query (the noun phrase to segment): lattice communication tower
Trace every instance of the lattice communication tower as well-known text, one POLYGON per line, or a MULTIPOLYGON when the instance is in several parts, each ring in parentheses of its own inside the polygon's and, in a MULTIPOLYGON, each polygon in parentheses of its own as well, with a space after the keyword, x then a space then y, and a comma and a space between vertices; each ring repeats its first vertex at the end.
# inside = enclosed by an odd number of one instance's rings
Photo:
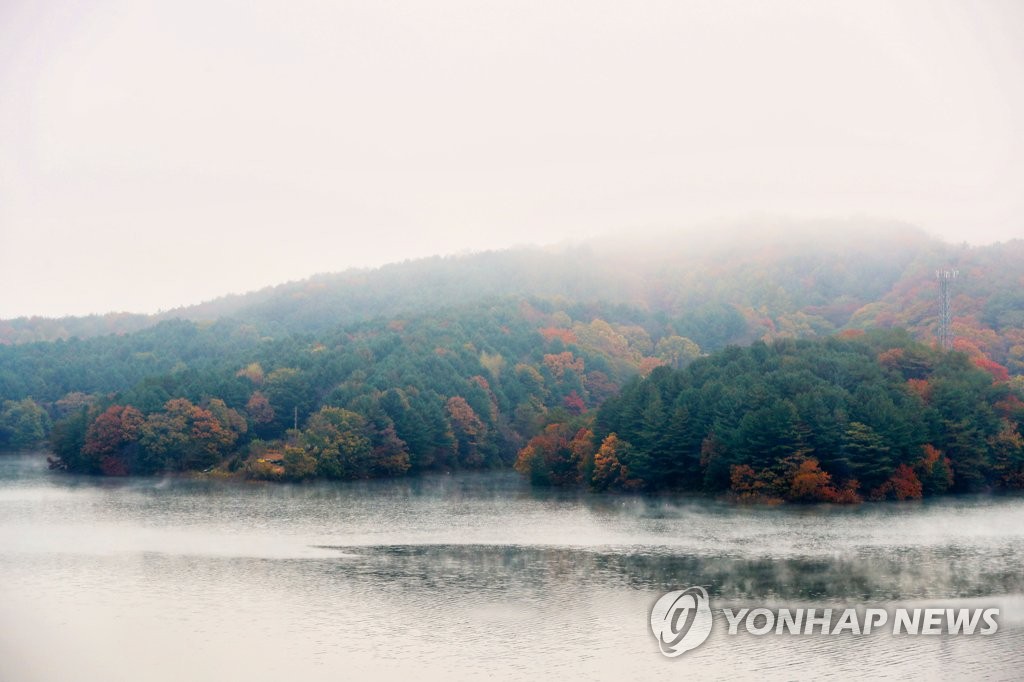
POLYGON ((939 346, 944 350, 951 350, 953 341, 951 326, 950 291, 951 282, 957 278, 959 270, 953 269, 936 270, 936 277, 939 283, 940 291, 940 313, 938 331, 939 346))

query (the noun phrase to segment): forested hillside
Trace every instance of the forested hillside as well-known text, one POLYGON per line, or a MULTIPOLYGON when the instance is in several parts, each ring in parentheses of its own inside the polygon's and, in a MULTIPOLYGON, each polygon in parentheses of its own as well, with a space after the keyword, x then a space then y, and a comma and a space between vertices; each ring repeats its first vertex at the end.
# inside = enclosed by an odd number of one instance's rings
POLYGON ((152 315, 110 314, 76 318, 0 320, 0 345, 132 333, 174 318, 206 323, 232 318, 263 336, 325 332, 342 325, 384 317, 405 316, 501 297, 540 298, 569 304, 596 303, 628 306, 672 320, 678 331, 708 350, 765 339, 830 335, 845 328, 903 327, 925 342, 934 341, 937 307, 936 268, 959 268, 960 274, 953 291, 954 327, 961 349, 976 358, 985 357, 1017 374, 1024 372, 1024 241, 978 247, 946 244, 906 225, 860 221, 815 222, 811 223, 718 226, 701 231, 639 235, 543 249, 531 248, 417 260, 371 269, 319 275, 300 281, 152 315))
MULTIPOLYGON (((720 376, 713 384, 778 406, 787 398, 798 412, 790 420, 804 439, 776 459, 805 467, 813 459, 840 499, 879 494, 901 464, 912 467, 926 444, 951 462, 951 491, 1006 486, 1017 480, 989 461, 977 476, 957 471, 956 446, 934 424, 968 417, 956 409, 906 421, 920 407, 906 383, 955 374, 958 394, 995 412, 997 419, 978 422, 983 442, 1019 443, 1017 413, 1005 406, 1024 381, 1024 241, 977 248, 948 246, 906 226, 836 224, 765 229, 759 238, 737 242, 729 231, 594 242, 560 249, 524 249, 424 260, 328 275, 153 316, 116 315, 0 323, 0 448, 28 448, 49 437, 58 467, 81 472, 118 474, 217 469, 262 478, 360 478, 436 469, 501 466, 515 462, 538 482, 583 482, 601 488, 689 488, 791 499, 774 461, 747 460, 756 443, 738 425, 704 416, 684 443, 649 444, 613 410, 635 392, 685 377, 703 392, 705 379, 658 370, 647 383, 628 383, 661 366, 690 373, 693 360, 733 345, 831 337, 863 330, 907 329, 883 350, 873 341, 846 341, 835 362, 857 368, 841 407, 829 402, 830 428, 803 413, 793 397, 795 378, 782 389, 760 375, 774 371, 759 355, 749 376, 720 376), (935 268, 959 268, 953 300, 956 355, 933 352, 938 306, 935 268), (581 428, 597 455, 613 432, 633 458, 646 451, 656 464, 622 464, 629 472, 594 483, 581 428), (853 425, 867 426, 889 452, 868 472, 838 464, 853 425), (898 431, 861 414, 857 391, 882 391, 905 421, 898 431), (893 370, 875 356, 898 349, 928 365, 928 373, 895 384, 893 370), (576 453, 572 465, 546 455, 531 465, 529 452, 564 446, 576 453), (686 451, 669 466, 657 458, 686 451), (701 461, 721 444, 726 455, 701 461)), ((836 396, 835 378, 808 372, 815 396, 836 396)), ((750 420, 764 404, 732 401, 727 408, 750 420)), ((692 367, 711 367, 740 351, 732 348, 692 367)), ((687 410, 726 409, 704 395, 687 410)), ((664 410, 680 397, 663 394, 664 410)), ((754 346, 763 350, 806 346, 754 346)))
POLYGON ((585 484, 597 490, 699 490, 730 493, 740 499, 847 502, 869 499, 907 499, 942 493, 1024 488, 1024 404, 1019 394, 959 353, 947 353, 913 342, 905 332, 851 332, 825 340, 788 340, 733 347, 678 370, 657 367, 648 378, 631 381, 619 395, 605 402, 592 418, 573 419, 549 426, 521 451, 516 467, 540 484, 585 484))

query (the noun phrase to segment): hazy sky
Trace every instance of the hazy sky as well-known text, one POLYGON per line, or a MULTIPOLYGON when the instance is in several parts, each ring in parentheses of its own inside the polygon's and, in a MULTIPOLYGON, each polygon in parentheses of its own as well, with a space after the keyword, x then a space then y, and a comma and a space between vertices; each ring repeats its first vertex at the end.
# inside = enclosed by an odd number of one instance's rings
POLYGON ((1024 1, 690 2, 370 0, 365 2, 0 0, 0 316, 164 309, 322 272, 431 254, 570 239, 608 231, 680 225, 759 212, 800 217, 865 215, 910 221, 948 239, 978 243, 1024 236, 1024 1))

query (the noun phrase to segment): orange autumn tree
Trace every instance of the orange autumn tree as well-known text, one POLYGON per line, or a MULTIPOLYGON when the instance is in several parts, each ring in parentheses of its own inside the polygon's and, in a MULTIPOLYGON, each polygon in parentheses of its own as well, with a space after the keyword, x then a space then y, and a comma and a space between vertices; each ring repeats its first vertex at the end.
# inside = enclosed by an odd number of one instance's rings
POLYGON ((953 477, 952 462, 931 444, 925 444, 922 448, 922 457, 914 465, 914 471, 922 484, 922 495, 933 495, 945 493, 952 486, 954 481, 953 477))
POLYGON ((565 396, 563 399, 562 404, 571 415, 581 415, 586 410, 586 406, 583 400, 575 390, 572 390, 569 395, 565 396))
POLYGON ((275 415, 274 411, 266 396, 261 391, 256 391, 252 393, 246 405, 246 410, 254 427, 264 427, 274 422, 275 415))
POLYGON ((600 447, 594 457, 594 466, 590 481, 591 488, 596 491, 620 490, 625 491, 642 489, 643 481, 631 475, 628 464, 634 453, 632 446, 627 442, 620 439, 615 433, 611 433, 602 442, 600 447))
POLYGON ((140 432, 141 456, 138 464, 144 472, 180 470, 206 469, 217 465, 232 451, 240 436, 246 432, 247 425, 244 417, 219 399, 211 399, 205 407, 199 406, 182 397, 165 402, 163 411, 153 413, 147 416, 140 432))
POLYGON ((126 460, 134 457, 140 432, 145 420, 141 412, 132 406, 113 405, 97 417, 88 428, 82 450, 82 454, 92 461, 92 468, 98 473, 109 475, 125 475, 130 472, 126 460))
POLYGON ((793 475, 788 496, 790 501, 807 502, 829 501, 837 495, 832 483, 832 476, 821 469, 818 460, 809 458, 800 463, 793 475))
POLYGON ((980 357, 973 360, 975 366, 988 372, 992 375, 994 381, 999 382, 1005 382, 1009 381, 1009 372, 1006 367, 986 357, 980 357))
POLYGON ((921 499, 923 495, 923 486, 912 468, 905 464, 900 464, 889 479, 879 487, 872 491, 869 497, 873 500, 896 500, 900 501, 912 499, 921 499))
POLYGON ((487 426, 463 397, 455 396, 448 399, 446 406, 458 450, 457 455, 461 463, 471 465, 480 465, 484 460, 484 454, 482 449, 488 433, 487 426))
POLYGON ((578 340, 576 335, 571 329, 554 327, 546 327, 539 330, 546 342, 556 338, 566 345, 577 343, 578 340))
POLYGON ((831 474, 823 470, 817 458, 795 455, 785 459, 775 467, 758 471, 747 465, 732 465, 731 470, 731 493, 739 501, 776 504, 784 501, 806 503, 826 502, 840 504, 857 504, 862 500, 857 492, 858 482, 852 479, 839 486, 834 483, 831 474))
POLYGON ((730 466, 730 490, 735 499, 742 502, 757 502, 771 504, 781 503, 783 499, 777 493, 777 481, 775 476, 767 477, 759 474, 749 465, 744 464, 730 466))
POLYGON ((570 351, 567 351, 555 354, 544 354, 543 359, 544 365, 551 373, 555 380, 560 382, 564 380, 568 372, 572 372, 577 376, 581 376, 584 371, 584 359, 575 357, 570 351))
POLYGON ((927 404, 931 399, 932 387, 928 380, 922 379, 914 379, 912 378, 907 380, 906 385, 909 391, 918 396, 927 404))
POLYGON ((569 424, 555 423, 549 425, 539 434, 530 439, 526 445, 519 451, 514 467, 517 472, 530 476, 531 482, 540 485, 568 485, 580 482, 588 468, 593 469, 594 454, 592 441, 593 435, 589 429, 575 427, 569 424))

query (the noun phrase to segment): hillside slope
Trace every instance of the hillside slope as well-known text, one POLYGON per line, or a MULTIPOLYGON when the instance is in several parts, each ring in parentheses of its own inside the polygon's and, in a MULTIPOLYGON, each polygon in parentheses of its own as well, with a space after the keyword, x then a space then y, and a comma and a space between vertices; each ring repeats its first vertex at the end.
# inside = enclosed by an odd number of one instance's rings
MULTIPOLYGON (((811 307, 809 314, 834 326, 844 324, 855 307, 881 299, 920 253, 943 246, 910 227, 899 224, 819 221, 814 223, 752 226, 744 224, 678 232, 650 233, 547 248, 525 248, 468 255, 429 258, 367 269, 320 275, 242 295, 234 295, 149 316, 116 313, 78 318, 0 320, 0 343, 19 343, 132 332, 170 318, 207 322, 230 316, 256 326, 263 332, 311 332, 378 316, 403 315, 498 296, 558 298, 576 302, 623 303, 675 316, 709 304, 733 305, 782 319, 811 307)), ((779 319, 783 327, 794 322, 779 319)))
POLYGON ((813 224, 762 229, 758 237, 737 243, 733 232, 655 235, 626 241, 607 239, 572 248, 516 250, 424 260, 313 278, 173 312, 173 319, 133 316, 33 322, 4 328, 37 335, 74 328, 117 333, 0 346, 0 447, 25 447, 49 435, 60 467, 96 473, 148 473, 221 467, 259 477, 367 477, 435 468, 495 466, 511 463, 524 445, 548 425, 570 423, 593 413, 631 379, 663 365, 679 370, 702 356, 729 346, 902 326, 925 345, 933 345, 938 308, 935 268, 959 267, 953 302, 956 347, 964 361, 1010 391, 1020 391, 1024 366, 1024 241, 978 248, 946 246, 905 225, 813 224))

